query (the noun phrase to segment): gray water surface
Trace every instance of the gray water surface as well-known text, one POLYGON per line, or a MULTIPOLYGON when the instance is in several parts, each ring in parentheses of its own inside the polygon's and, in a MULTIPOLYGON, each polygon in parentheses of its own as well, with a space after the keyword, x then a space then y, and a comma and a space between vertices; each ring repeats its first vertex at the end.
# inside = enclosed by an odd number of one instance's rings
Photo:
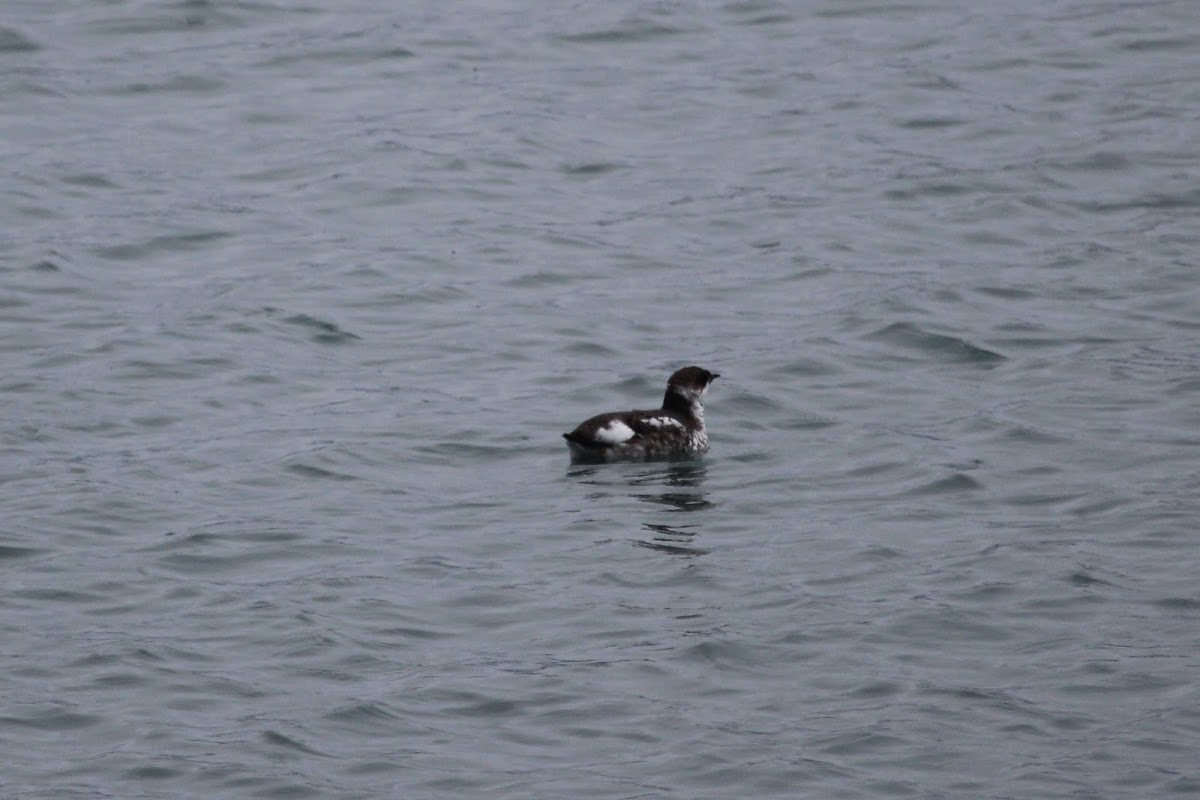
POLYGON ((1178 1, 469 3, 25 2, 10 2, 0 22, 0 409, 0 796, 16 798, 1144 798, 1200 795, 1198 523, 1200 516, 1200 3, 1178 1), (595 412, 654 404, 670 371, 692 362, 721 373, 706 408, 714 449, 701 463, 571 467, 559 434, 595 412))

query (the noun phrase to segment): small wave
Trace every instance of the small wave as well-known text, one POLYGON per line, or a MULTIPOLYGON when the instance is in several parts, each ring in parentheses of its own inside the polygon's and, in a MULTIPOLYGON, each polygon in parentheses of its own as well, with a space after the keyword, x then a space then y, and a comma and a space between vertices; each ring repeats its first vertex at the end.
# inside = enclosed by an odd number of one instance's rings
POLYGON ((887 343, 912 350, 918 350, 942 360, 989 365, 1006 359, 1006 357, 996 352, 973 344, 961 338, 926 331, 911 323, 894 323, 867 335, 868 339, 887 343))

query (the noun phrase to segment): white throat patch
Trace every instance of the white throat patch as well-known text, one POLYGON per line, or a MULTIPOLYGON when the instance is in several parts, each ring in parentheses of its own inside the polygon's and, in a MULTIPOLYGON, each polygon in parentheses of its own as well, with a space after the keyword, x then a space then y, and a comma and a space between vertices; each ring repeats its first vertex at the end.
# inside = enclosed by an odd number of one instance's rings
POLYGON ((707 390, 707 386, 698 390, 679 386, 674 386, 670 388, 679 396, 688 402, 692 414, 703 423, 703 412, 702 399, 707 390))

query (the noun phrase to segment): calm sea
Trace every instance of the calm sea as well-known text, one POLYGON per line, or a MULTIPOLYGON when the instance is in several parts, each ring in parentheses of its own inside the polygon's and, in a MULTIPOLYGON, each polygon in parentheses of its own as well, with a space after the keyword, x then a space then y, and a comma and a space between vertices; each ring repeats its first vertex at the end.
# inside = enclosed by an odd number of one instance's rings
POLYGON ((1200 796, 1200 3, 1190 0, 1014 0, 1010 2, 791 0, 440 3, 9 0, 0 24, 0 793, 19 800, 118 798, 630 798, 1141 798, 1200 796), (570 467, 560 434, 596 412, 655 404, 672 369, 694 363, 721 373, 706 405, 713 451, 700 463, 570 467))

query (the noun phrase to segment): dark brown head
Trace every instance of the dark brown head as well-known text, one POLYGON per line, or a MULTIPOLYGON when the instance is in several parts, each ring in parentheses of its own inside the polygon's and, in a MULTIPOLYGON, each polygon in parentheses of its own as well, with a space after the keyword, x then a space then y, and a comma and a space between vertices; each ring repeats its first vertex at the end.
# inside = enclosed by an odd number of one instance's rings
POLYGON ((678 370, 670 377, 664 401, 664 408, 670 408, 678 406, 680 410, 688 409, 695 413, 700 409, 702 400, 710 385, 719 375, 697 366, 689 366, 678 370))
POLYGON ((718 373, 714 373, 697 366, 689 366, 680 369, 673 373, 668 382, 668 387, 677 387, 681 389, 689 390, 703 394, 714 379, 720 377, 718 373))

